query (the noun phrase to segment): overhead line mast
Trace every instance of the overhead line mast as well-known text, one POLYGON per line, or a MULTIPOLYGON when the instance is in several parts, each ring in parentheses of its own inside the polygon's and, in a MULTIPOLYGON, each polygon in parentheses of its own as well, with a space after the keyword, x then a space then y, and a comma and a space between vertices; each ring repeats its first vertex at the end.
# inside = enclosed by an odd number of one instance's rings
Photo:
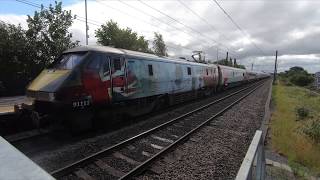
POLYGON ((85 18, 86 32, 86 45, 88 45, 88 40, 89 36, 88 35, 88 28, 87 15, 87 0, 85 0, 85 18))

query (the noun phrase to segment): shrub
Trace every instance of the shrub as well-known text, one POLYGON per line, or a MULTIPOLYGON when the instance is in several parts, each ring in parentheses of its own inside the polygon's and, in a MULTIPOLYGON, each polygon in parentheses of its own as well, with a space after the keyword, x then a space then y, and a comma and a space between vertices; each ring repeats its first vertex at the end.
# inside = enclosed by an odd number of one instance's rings
POLYGON ((310 110, 304 107, 298 107, 297 109, 296 107, 296 112, 297 120, 302 120, 308 117, 310 112, 310 110))
POLYGON ((295 74, 290 77, 290 82, 291 82, 296 85, 299 86, 306 86, 313 82, 313 77, 307 74, 299 73, 300 74, 295 74))
POLYGON ((307 135, 310 139, 316 143, 319 143, 320 141, 320 121, 318 120, 313 120, 312 123, 304 127, 303 131, 305 135, 307 135))

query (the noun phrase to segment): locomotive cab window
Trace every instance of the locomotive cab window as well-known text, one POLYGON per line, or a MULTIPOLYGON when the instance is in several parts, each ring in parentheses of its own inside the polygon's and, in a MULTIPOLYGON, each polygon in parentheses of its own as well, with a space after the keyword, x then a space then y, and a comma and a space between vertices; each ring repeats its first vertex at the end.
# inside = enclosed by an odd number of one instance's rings
POLYGON ((92 70, 99 70, 101 62, 101 55, 99 54, 93 54, 90 58, 90 62, 88 64, 86 68, 92 70))
POLYGON ((148 67, 148 71, 150 76, 153 76, 153 69, 152 65, 149 64, 148 67))
POLYGON ((191 67, 187 67, 187 71, 188 75, 191 75, 191 67))
POLYGON ((107 76, 110 75, 110 62, 109 58, 105 58, 102 63, 102 74, 103 76, 107 76))
POLYGON ((55 60, 51 66, 49 66, 49 68, 58 69, 65 69, 67 70, 72 69, 80 63, 87 52, 78 52, 74 53, 70 53, 62 54, 59 58, 55 60))

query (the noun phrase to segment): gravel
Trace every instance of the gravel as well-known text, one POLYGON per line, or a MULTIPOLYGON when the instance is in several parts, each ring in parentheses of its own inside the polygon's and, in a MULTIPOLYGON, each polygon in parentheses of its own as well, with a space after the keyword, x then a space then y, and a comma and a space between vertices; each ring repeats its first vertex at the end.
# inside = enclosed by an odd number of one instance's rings
POLYGON ((219 117, 209 124, 210 125, 203 128, 191 137, 190 140, 181 145, 170 153, 164 156, 158 161, 152 165, 152 167, 143 174, 138 177, 140 179, 234 179, 245 155, 256 130, 259 129, 264 115, 264 107, 267 97, 270 85, 270 81, 246 98, 219 117))

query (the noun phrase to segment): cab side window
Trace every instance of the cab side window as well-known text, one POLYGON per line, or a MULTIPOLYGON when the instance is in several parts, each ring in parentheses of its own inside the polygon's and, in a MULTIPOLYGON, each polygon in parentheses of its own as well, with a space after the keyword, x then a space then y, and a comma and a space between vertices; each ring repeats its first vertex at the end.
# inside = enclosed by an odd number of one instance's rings
POLYGON ((102 65, 102 75, 105 76, 109 76, 110 74, 110 59, 107 57, 103 60, 102 65))
POLYGON ((100 69, 101 61, 101 55, 99 54, 95 54, 91 56, 90 61, 87 65, 87 66, 86 68, 90 70, 98 70, 100 69))

